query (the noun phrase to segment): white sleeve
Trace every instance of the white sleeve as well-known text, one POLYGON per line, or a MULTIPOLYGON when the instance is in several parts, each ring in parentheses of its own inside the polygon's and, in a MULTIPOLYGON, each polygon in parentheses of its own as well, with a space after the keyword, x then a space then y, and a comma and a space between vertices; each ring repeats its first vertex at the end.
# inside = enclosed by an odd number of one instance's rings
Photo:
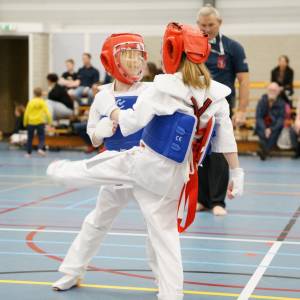
POLYGON ((89 136, 94 147, 98 147, 99 146, 103 143, 103 139, 101 140, 96 140, 94 137, 94 135, 96 128, 97 123, 100 121, 101 117, 101 115, 97 108, 97 101, 99 93, 98 93, 95 98, 91 106, 89 113, 88 121, 87 126, 87 133, 89 136))
POLYGON ((230 118, 229 107, 227 100, 225 99, 220 100, 213 104, 218 106, 215 114, 216 124, 216 134, 212 141, 212 152, 224 153, 228 153, 237 152, 237 146, 234 134, 232 122, 230 118))
POLYGON ((155 104, 154 98, 155 100, 158 97, 156 89, 148 88, 145 92, 141 93, 137 100, 132 109, 121 110, 119 116, 119 123, 120 129, 123 135, 127 136, 136 132, 144 127, 149 123, 156 113, 155 104))

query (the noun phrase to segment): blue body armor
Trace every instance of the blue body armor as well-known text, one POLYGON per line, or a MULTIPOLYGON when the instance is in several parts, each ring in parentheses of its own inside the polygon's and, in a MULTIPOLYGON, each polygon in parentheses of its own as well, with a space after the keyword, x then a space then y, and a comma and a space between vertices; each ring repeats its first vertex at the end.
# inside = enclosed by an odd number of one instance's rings
POLYGON ((148 124, 144 129, 142 136, 142 140, 146 145, 156 152, 176 162, 180 163, 184 161, 186 155, 191 143, 191 140, 195 131, 196 121, 196 117, 179 112, 175 112, 173 115, 163 116, 155 116, 148 124))
MULTIPOLYGON (((137 132, 126 137, 123 136, 119 127, 119 125, 115 133, 112 137, 106 138, 104 140, 104 145, 107 150, 112 150, 119 151, 126 150, 130 149, 135 146, 138 146, 142 135, 143 129, 142 129, 137 132)), ((116 103, 118 107, 122 110, 129 109, 127 108, 132 108, 135 103, 137 99, 137 96, 116 96, 116 103)))

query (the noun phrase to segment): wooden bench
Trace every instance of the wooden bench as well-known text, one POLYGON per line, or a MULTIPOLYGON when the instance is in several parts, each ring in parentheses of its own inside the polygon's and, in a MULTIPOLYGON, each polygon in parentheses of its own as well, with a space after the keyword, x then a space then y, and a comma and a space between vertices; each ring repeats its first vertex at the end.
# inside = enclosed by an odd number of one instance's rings
MULTIPOLYGON (((235 129, 235 136, 237 140, 238 148, 241 153, 252 153, 258 151, 258 138, 254 135, 255 121, 255 110, 258 99, 259 100, 258 96, 256 97, 250 97, 249 106, 247 110, 247 118, 245 126, 239 129, 235 129)), ((49 147, 58 148, 75 148, 82 147, 85 145, 82 139, 79 137, 71 134, 71 129, 55 129, 46 135, 46 143, 49 147)), ((250 90, 259 90, 261 95, 263 93, 262 89, 266 89, 269 83, 268 81, 261 81, 257 82, 250 82, 250 90)), ((78 106, 78 115, 80 116, 84 115, 87 110, 91 107, 84 105, 82 106, 78 106)), ((294 81, 294 88, 299 90, 300 86, 300 81, 294 81)), ((34 145, 38 144, 37 138, 35 136, 34 141, 34 145)), ((235 85, 238 87, 238 84, 235 85)))

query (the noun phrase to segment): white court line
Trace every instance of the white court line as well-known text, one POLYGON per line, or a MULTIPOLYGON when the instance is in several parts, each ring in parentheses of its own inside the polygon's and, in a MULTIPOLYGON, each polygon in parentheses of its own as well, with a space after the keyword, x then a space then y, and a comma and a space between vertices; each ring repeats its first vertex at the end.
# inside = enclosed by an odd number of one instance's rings
POLYGON ((0 193, 5 192, 16 190, 21 188, 35 185, 39 184, 44 181, 46 180, 44 179, 42 180, 37 181, 24 184, 17 186, 16 186, 9 188, 0 190, 0 193))
POLYGON ((265 256, 260 264, 240 294, 240 295, 237 300, 246 300, 250 298, 256 287, 270 264, 278 251, 282 245, 282 242, 276 241, 272 246, 265 256))
POLYGON ((0 177, 11 178, 38 178, 36 179, 41 178, 45 178, 48 176, 44 175, 46 176, 30 175, 12 175, 0 174, 0 177))
POLYGON ((74 203, 73 203, 70 205, 62 209, 73 209, 84 204, 91 202, 91 201, 96 199, 97 197, 98 196, 94 196, 92 197, 91 197, 87 199, 74 203))
MULTIPOLYGON (((45 178, 45 182, 43 183, 40 182, 35 185, 38 186, 49 186, 53 187, 54 184, 50 182, 47 182, 45 178)), ((10 186, 15 185, 15 182, 11 181, 7 182, 0 182, 0 186, 10 186)))
MULTIPOLYGON (((300 185, 300 183, 296 184, 284 183, 277 183, 263 182, 259 181, 261 182, 245 182, 245 185, 251 185, 266 186, 278 186, 295 187, 299 187, 300 185)), ((42 178, 46 179, 47 177, 46 175, 42 176, 43 175, 10 175, 0 174, 0 177, 7 178, 34 178, 39 179, 37 178, 42 178)))
MULTIPOLYGON (((222 241, 235 242, 261 243, 275 243, 278 241, 272 240, 264 240, 244 239, 228 238, 208 237, 204 237, 189 235, 181 235, 180 238, 181 239, 206 240, 222 241)), ((72 234, 76 234, 80 232, 76 230, 63 230, 35 229, 37 228, 28 229, 4 228, 0 228, 0 231, 15 232, 32 232, 32 231, 44 233, 53 233, 72 234)), ((142 234, 137 233, 123 232, 109 232, 108 235, 115 236, 119 236, 140 237, 146 237, 149 236, 145 233, 140 233, 142 234)), ((282 244, 299 245, 300 245, 300 242, 283 241, 282 244)))
POLYGON ((278 183, 262 182, 246 182, 245 185, 254 186, 273 186, 271 187, 275 186, 290 187, 298 187, 298 188, 300 187, 300 183, 296 184, 282 183, 278 183))

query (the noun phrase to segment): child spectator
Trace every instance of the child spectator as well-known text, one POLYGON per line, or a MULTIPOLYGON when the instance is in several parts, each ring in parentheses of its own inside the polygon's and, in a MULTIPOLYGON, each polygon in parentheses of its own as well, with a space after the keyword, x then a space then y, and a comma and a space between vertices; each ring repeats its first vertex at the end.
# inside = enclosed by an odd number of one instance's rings
POLYGON ((45 156, 44 146, 45 138, 45 123, 51 124, 52 120, 49 110, 45 101, 42 97, 42 88, 34 88, 34 98, 29 101, 26 107, 24 118, 24 126, 27 127, 28 136, 27 145, 27 152, 26 157, 30 157, 32 152, 32 143, 34 135, 35 130, 37 130, 38 138, 39 136, 38 155, 45 156))
POLYGON ((283 99, 279 96, 281 91, 280 86, 276 82, 272 82, 268 87, 268 92, 262 96, 257 105, 256 112, 256 127, 255 131, 259 138, 260 148, 258 154, 261 160, 265 160, 269 154, 271 150, 276 144, 280 133, 283 127, 285 114, 285 103, 283 99))

